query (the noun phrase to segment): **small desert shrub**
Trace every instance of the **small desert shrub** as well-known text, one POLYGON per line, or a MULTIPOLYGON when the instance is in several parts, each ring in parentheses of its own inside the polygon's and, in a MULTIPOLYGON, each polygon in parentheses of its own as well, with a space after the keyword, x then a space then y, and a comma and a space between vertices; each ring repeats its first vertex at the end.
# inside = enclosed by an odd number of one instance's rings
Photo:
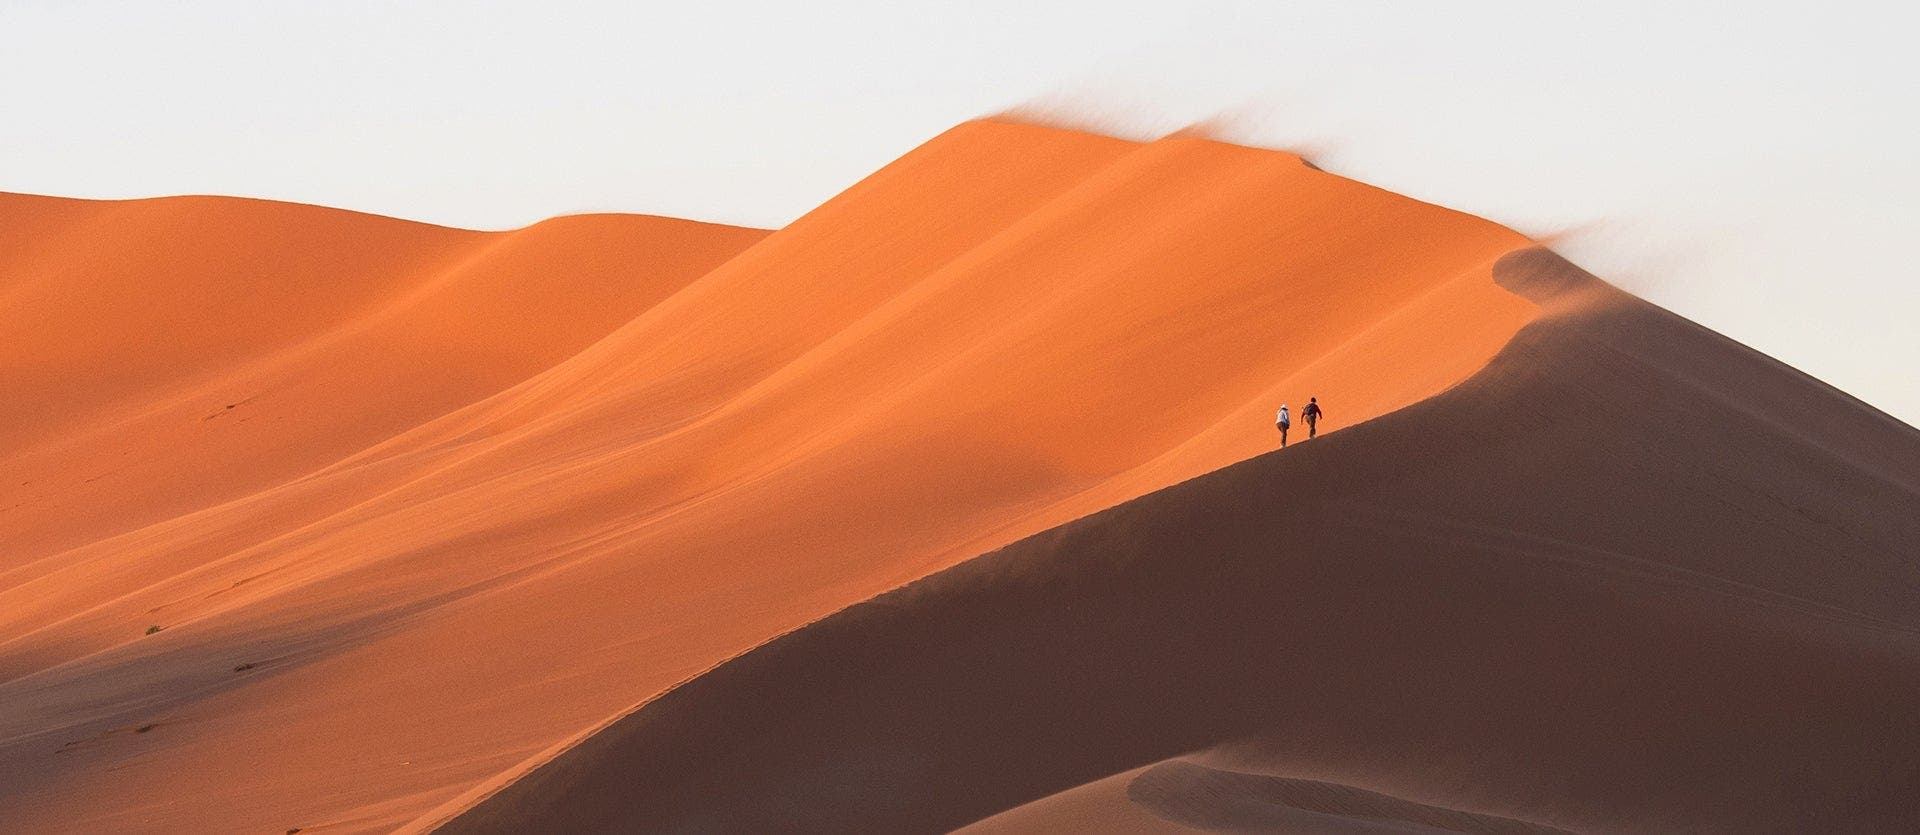
POLYGON ((156 625, 150 625, 144 634, 149 635, 155 634, 162 631, 163 627, 156 625))

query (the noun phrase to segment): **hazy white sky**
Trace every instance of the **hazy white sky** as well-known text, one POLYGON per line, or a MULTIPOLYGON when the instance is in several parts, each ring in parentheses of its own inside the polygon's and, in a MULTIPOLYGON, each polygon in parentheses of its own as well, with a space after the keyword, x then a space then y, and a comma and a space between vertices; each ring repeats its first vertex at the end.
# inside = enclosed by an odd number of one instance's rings
POLYGON ((1824 3, 1524 2, 925 2, 689 3, 105 2, 0 0, 0 190, 101 197, 219 192, 317 203, 470 227, 503 228, 570 211, 635 211, 768 226, 782 224, 954 122, 1025 104, 1143 137, 1219 115, 1230 139, 1310 148, 1329 169, 1540 233, 1578 230, 1563 249, 1609 278, 1920 425, 1920 283, 1906 251, 1920 238, 1920 65, 1910 40, 1919 21, 1911 3, 1824 3))

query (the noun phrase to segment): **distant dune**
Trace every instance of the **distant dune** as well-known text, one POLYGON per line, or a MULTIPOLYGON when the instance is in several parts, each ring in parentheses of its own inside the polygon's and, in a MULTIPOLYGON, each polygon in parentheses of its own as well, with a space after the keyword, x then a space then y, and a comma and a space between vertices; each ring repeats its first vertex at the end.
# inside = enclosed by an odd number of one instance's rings
POLYGON ((0 196, 0 309, 25 324, 0 342, 0 831, 950 831, 1897 831, 1920 819, 1920 716, 1920 434, 1803 375, 1608 287, 1503 227, 1317 171, 1293 156, 1187 137, 1140 143, 998 120, 957 126, 778 232, 625 215, 561 218, 511 233, 466 232, 319 208, 208 197, 105 203, 0 196), (1274 452, 1273 408, 1324 402, 1332 435, 1274 452))

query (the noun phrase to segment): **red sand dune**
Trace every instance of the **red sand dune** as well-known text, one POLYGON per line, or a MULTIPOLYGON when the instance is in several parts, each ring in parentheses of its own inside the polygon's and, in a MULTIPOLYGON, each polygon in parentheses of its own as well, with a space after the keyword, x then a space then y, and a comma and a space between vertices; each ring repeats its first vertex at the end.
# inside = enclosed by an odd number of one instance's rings
POLYGON ((969 831, 1634 832, 1898 832, 1920 820, 1920 716, 1909 709, 1920 690, 1915 544, 1920 534, 1920 433, 1749 350, 1585 278, 1550 254, 1527 250, 1501 262, 1505 283, 1539 298, 1578 302, 1526 329, 1478 376, 1440 396, 1326 439, 1236 465, 1048 532, 852 608, 749 653, 646 705, 486 800, 443 832, 508 832, 533 819, 565 831, 940 831, 973 823, 969 831), (1817 436, 1795 417, 1821 415, 1817 436))
POLYGON ((999 121, 959 126, 774 234, 651 218, 565 218, 509 234, 468 233, 308 207, 206 199, 98 203, 0 198, 0 305, 30 326, 1 340, 0 524, 0 830, 89 831, 472 829, 857 830, 1140 828, 1780 829, 1815 820, 1869 827, 1913 819, 1914 697, 1920 445, 1913 431, 1801 376, 1573 273, 1502 227, 1315 171, 1293 156, 1189 138, 1143 144, 999 121), (1343 432, 1192 480, 1272 448, 1271 408, 1315 394, 1343 432), (1824 414, 1819 438, 1780 421, 1824 414))

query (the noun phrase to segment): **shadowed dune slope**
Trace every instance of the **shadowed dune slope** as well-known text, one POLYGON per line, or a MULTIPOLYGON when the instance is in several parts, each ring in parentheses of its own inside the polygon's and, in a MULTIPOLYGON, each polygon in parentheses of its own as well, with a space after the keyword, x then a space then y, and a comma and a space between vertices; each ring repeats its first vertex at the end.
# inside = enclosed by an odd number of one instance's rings
POLYGON ((969 831, 1636 832, 1896 832, 1920 819, 1920 593, 1920 433, 1800 373, 1591 279, 1544 250, 1523 250, 1499 262, 1500 281, 1546 311, 1469 381, 1438 396, 1321 440, 1249 460, 1037 535, 849 609, 739 657, 614 722, 450 822, 442 832, 573 831, 969 831))
POLYGON ((374 831, 434 820, 515 779, 578 736, 767 640, 985 551, 1271 449, 1273 407, 1320 395, 1334 429, 1419 402, 1474 374, 1539 310, 1492 282, 1492 263, 1526 242, 1511 230, 1310 169, 1294 156, 1187 138, 1141 143, 990 120, 959 125, 773 234, 633 218, 570 218, 492 237, 302 207, 255 206, 247 234, 173 217, 235 208, 223 201, 86 204, 7 198, 9 236, 30 243, 0 277, 3 305, 54 286, 89 286, 4 356, 33 369, 18 385, 44 406, 0 447, 0 505, 7 537, 0 561, 0 829, 85 832, 184 829, 374 831), (281 251, 294 274, 341 285, 323 302, 259 277, 281 251), (166 219, 160 241, 190 233, 219 273, 195 274, 194 250, 153 243, 142 212, 166 219), (61 368, 126 369, 63 402, 61 368), (66 342, 59 329, 124 320, 125 345, 103 332, 66 342))

